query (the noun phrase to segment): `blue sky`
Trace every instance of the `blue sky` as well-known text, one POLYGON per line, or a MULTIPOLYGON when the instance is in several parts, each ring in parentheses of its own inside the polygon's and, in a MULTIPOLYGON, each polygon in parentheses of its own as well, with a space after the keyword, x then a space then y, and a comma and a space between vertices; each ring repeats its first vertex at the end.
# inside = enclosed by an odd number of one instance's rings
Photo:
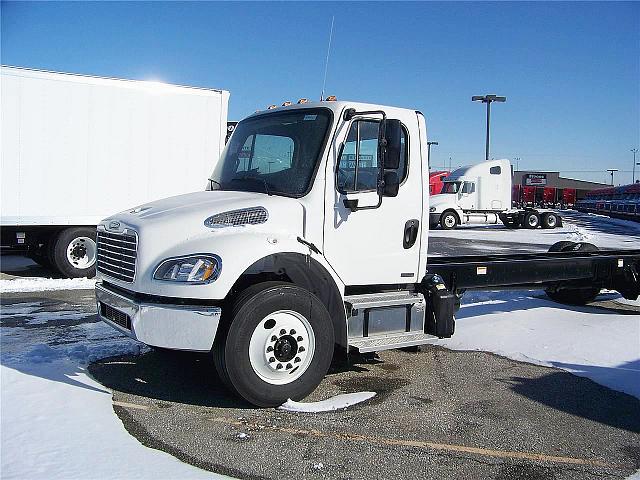
POLYGON ((427 117, 430 138, 441 143, 432 149, 433 166, 472 164, 484 158, 485 109, 469 100, 474 94, 495 93, 508 96, 507 102, 492 108, 492 157, 520 158, 519 168, 561 170, 568 177, 607 181, 606 167, 621 169, 615 182, 631 182, 632 148, 640 145, 640 3, 438 3, 327 3, 151 3, 72 3, 2 2, 1 59, 3 64, 112 77, 159 80, 180 84, 228 89, 231 93, 229 119, 239 119, 270 104, 306 97, 316 99, 320 95, 331 15, 336 15, 326 92, 345 99, 395 105, 421 110, 427 117))

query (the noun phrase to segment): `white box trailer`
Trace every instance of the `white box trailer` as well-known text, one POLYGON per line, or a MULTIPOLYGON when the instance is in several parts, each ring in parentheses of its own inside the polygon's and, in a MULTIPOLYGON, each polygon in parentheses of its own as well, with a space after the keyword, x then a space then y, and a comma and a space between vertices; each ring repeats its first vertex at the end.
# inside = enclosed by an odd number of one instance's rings
POLYGON ((204 189, 207 176, 225 145, 229 91, 179 86, 150 81, 137 81, 96 77, 2 66, 1 71, 1 219, 3 247, 23 247, 39 262, 52 265, 67 276, 93 276, 95 269, 95 228, 99 221, 111 213, 160 198, 204 189))

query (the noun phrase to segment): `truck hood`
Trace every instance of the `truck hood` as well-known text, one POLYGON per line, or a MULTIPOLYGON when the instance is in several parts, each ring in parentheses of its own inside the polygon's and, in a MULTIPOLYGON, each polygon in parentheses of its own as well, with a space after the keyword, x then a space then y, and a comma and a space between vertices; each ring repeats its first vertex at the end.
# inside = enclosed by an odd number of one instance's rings
POLYGON ((436 207, 436 212, 441 212, 444 206, 448 207, 455 206, 457 202, 457 194, 451 193, 453 194, 439 194, 433 195, 429 197, 429 204, 430 208, 436 207))
MULTIPOLYGON (((293 238, 297 246, 296 236, 303 237, 304 209, 297 199, 249 192, 215 191, 202 191, 155 201, 121 212, 102 221, 98 228, 105 229, 107 233, 118 233, 134 231, 137 236, 137 268, 135 284, 120 284, 126 288, 133 288, 137 291, 165 295, 175 294, 177 288, 168 282, 151 282, 153 271, 159 262, 167 258, 203 253, 210 253, 222 256, 227 265, 225 269, 227 275, 243 264, 243 258, 249 258, 257 252, 265 255, 293 238), (217 214, 254 207, 263 207, 267 212, 267 219, 263 223, 211 227, 204 224, 206 219, 217 214)), ((186 285, 185 295, 194 295, 198 289, 186 285)))
POLYGON ((119 222, 134 229, 140 234, 145 230, 156 230, 158 226, 167 233, 177 228, 187 236, 210 231, 204 224, 205 219, 215 214, 254 207, 264 207, 270 216, 267 221, 273 227, 278 223, 286 222, 287 217, 295 215, 301 218, 302 212, 302 205, 295 199, 250 192, 218 191, 195 192, 167 198, 144 204, 134 208, 126 210, 107 218, 100 223, 108 230, 120 228, 112 222, 119 222))

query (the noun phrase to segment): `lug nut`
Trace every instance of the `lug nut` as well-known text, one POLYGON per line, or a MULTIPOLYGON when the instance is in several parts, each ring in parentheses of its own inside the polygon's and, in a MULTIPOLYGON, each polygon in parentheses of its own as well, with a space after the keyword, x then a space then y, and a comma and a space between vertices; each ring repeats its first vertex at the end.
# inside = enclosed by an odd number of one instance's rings
POLYGON ((268 352, 270 352, 274 350, 272 346, 268 346, 266 350, 268 352))
POLYGON ((272 363, 275 362, 275 358, 274 357, 270 357, 268 361, 270 362, 268 363, 272 363))
POLYGON ((289 362, 286 366, 287 371, 288 370, 292 368, 292 364, 290 363, 289 362))
POLYGON ((278 368, 278 370, 283 368, 282 365, 283 364, 278 363, 276 367, 277 370, 278 368))
POLYGON ((296 333, 297 332, 293 329, 291 329, 289 333, 291 334, 289 335, 295 335, 296 333))
POLYGON ((286 334, 286 330, 285 329, 281 329, 280 331, 280 335, 284 335, 286 334))
POLYGON ((300 346, 298 350, 300 352, 304 352, 305 350, 306 349, 302 346, 300 346))
POLYGON ((303 337, 302 336, 298 336, 296 340, 299 342, 303 341, 303 337))
POLYGON ((294 359, 294 363, 298 363, 302 360, 298 357, 297 357, 294 359))
POLYGON ((278 341, 276 340, 278 339, 275 335, 271 337, 271 341, 273 342, 278 341))

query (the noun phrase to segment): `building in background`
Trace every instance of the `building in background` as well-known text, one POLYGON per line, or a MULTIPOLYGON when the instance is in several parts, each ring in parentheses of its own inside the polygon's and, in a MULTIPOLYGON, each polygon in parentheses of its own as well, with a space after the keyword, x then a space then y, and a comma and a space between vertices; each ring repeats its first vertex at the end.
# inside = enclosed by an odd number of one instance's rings
POLYGON ((539 171, 513 171, 513 192, 512 199, 514 204, 521 205, 554 206, 573 206, 577 200, 583 199, 589 191, 603 188, 609 186, 606 184, 561 177, 559 172, 539 171))

